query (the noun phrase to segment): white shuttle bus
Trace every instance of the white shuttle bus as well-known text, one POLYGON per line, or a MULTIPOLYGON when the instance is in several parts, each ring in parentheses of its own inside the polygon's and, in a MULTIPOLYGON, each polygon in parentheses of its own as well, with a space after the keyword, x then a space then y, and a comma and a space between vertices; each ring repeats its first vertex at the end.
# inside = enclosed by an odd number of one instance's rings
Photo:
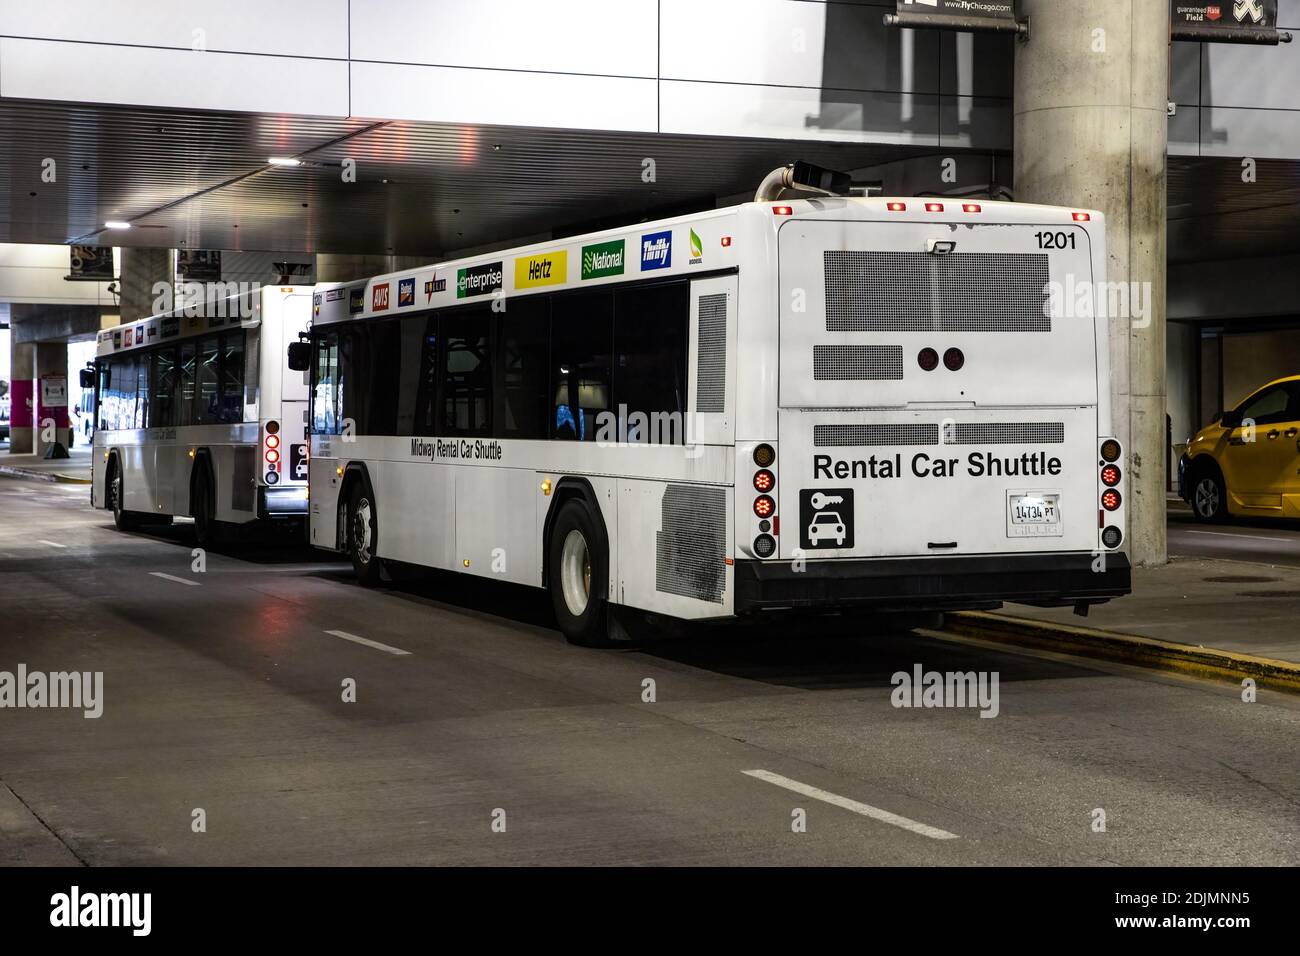
POLYGON ((1106 320, 1051 291, 1104 280, 1104 224, 1097 212, 985 201, 823 195, 748 204, 318 288, 310 344, 297 345, 289 364, 312 370, 309 539, 315 546, 348 552, 361 580, 374 583, 388 560, 549 588, 559 624, 570 641, 594 646, 608 640, 611 605, 692 620, 791 610, 937 611, 996 607, 1002 602, 1086 607, 1129 592, 1130 565, 1124 553, 1124 463, 1112 430, 1106 320))
POLYGON ((170 523, 174 516, 193 516, 199 543, 208 545, 232 536, 238 527, 279 518, 303 523, 307 506, 307 444, 308 385, 305 374, 287 369, 287 347, 311 326, 311 287, 263 286, 242 295, 201 303, 99 332, 94 368, 83 371, 84 387, 95 387, 95 416, 92 505, 112 510, 117 528, 128 531, 147 523, 170 523))

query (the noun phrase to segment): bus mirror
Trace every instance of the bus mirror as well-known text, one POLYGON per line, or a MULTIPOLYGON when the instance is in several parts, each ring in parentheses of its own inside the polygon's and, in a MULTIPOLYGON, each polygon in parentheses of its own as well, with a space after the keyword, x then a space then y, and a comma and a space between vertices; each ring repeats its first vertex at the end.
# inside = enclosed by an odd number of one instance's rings
POLYGON ((311 361, 311 346, 309 342, 295 342, 288 345, 288 367, 294 371, 306 371, 310 369, 311 361))
POLYGON ((95 382, 95 374, 93 369, 89 368, 84 368, 79 371, 79 384, 82 389, 93 389, 95 382))

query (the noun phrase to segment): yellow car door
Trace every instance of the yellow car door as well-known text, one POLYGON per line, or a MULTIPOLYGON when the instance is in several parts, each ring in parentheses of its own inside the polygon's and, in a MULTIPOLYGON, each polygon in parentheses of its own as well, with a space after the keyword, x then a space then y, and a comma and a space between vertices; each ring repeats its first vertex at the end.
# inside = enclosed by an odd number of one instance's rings
POLYGON ((1282 517, 1300 518, 1300 380, 1287 383, 1291 390, 1291 402, 1287 421, 1276 425, 1279 432, 1277 453, 1281 469, 1282 517))
POLYGON ((1222 456, 1222 464, 1230 511, 1260 514, 1280 514, 1282 507, 1282 497, 1289 477, 1288 470, 1293 471, 1296 447, 1294 437, 1287 439, 1286 434, 1293 424, 1292 413, 1295 382, 1286 382, 1267 386, 1251 396, 1237 408, 1242 422, 1231 429, 1222 456))

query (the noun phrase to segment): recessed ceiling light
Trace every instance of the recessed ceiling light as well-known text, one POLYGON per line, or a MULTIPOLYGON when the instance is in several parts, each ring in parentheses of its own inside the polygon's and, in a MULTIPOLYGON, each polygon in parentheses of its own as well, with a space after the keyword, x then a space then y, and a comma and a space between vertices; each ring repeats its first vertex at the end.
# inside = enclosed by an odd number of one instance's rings
POLYGON ((104 223, 104 228, 112 230, 125 230, 131 228, 131 223, 124 221, 111 220, 104 223))
POLYGON ((268 158, 267 162, 272 165, 278 166, 293 167, 303 165, 300 159, 289 157, 273 157, 268 158))

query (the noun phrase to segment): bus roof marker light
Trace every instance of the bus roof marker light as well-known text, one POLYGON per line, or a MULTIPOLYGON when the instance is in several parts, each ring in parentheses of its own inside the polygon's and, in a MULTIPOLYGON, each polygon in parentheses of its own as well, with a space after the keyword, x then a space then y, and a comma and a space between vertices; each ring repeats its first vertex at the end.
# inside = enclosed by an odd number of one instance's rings
POLYGON ((940 213, 944 212, 944 205, 941 203, 925 203, 925 211, 933 213, 940 213))
POLYGON ((793 214, 793 210, 791 206, 781 205, 772 207, 773 214, 779 216, 789 216, 793 214))
POLYGON ((1089 222, 1091 218, 1089 213, 1083 212, 1074 212, 1072 215, 1074 221, 1079 222, 1089 222))
POLYGON ((982 207, 978 204, 968 203, 962 205, 963 212, 973 214, 978 214, 982 212, 982 207))
POLYGON ((900 202, 891 202, 886 204, 889 212, 905 212, 907 208, 906 203, 900 202))

